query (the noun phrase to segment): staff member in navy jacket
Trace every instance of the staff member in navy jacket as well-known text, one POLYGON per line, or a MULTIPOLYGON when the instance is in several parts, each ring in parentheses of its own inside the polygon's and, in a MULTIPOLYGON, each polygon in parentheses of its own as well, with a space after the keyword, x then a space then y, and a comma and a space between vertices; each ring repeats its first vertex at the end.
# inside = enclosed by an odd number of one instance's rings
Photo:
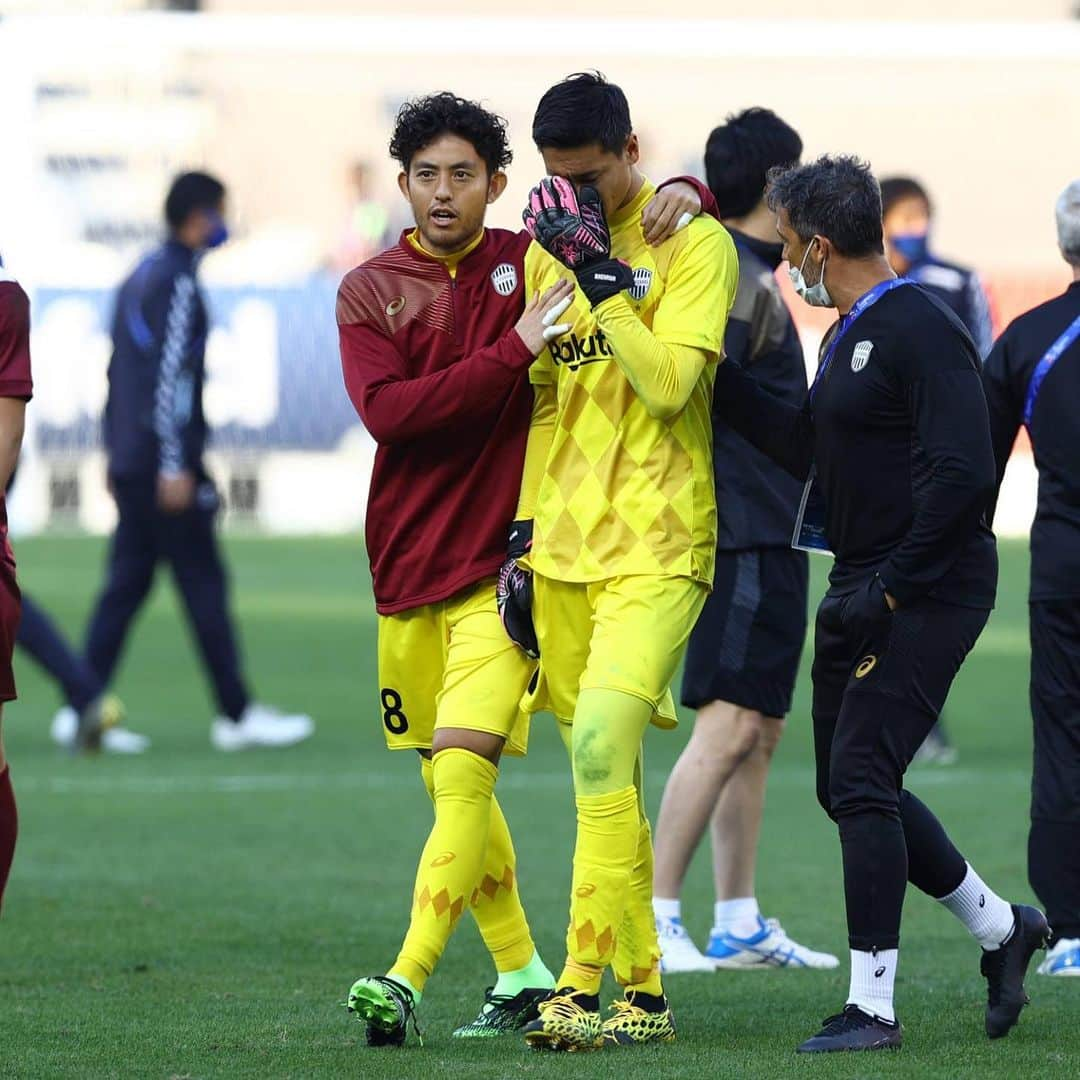
POLYGON ((988 356, 983 372, 999 484, 1003 476, 1019 426, 1024 423, 1030 435, 1039 478, 1037 508, 1031 532, 1030 630, 1031 648, 1030 701, 1034 727, 1034 765, 1028 859, 1030 884, 1045 906, 1054 934, 1053 947, 1038 973, 1050 975, 1080 975, 1080 418, 1076 409, 1080 396, 1080 179, 1076 179, 1061 196, 1056 207, 1060 251, 1072 270, 1074 280, 1063 294, 1022 315, 1009 325, 988 356))
POLYGON ((111 680, 133 618, 149 593, 159 561, 168 561, 180 590, 221 711, 210 732, 214 746, 222 750, 291 745, 308 737, 314 729, 309 716, 286 716, 251 700, 241 669, 241 663, 227 605, 227 580, 213 530, 219 498, 202 462, 208 433, 202 402, 208 317, 196 274, 202 253, 225 242, 225 189, 219 179, 193 171, 176 177, 165 201, 168 241, 145 257, 119 289, 112 328, 113 344, 104 427, 110 485, 120 516, 109 557, 107 580, 89 624, 86 657, 104 685, 111 680))

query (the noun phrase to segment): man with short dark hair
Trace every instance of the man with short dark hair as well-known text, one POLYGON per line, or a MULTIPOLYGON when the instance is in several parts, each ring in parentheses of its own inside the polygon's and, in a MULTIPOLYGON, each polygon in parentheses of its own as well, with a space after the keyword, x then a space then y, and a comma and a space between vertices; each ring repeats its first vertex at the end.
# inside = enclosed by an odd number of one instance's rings
POLYGON ((1044 916, 1034 908, 1010 904, 991 891, 956 849, 931 811, 902 785, 905 769, 939 713, 953 679, 989 617, 996 591, 998 558, 984 515, 994 484, 994 465, 977 352, 964 326, 946 306, 913 283, 895 277, 883 253, 879 188, 867 165, 848 157, 824 157, 807 165, 773 171, 769 197, 795 289, 810 306, 836 307, 842 317, 827 336, 815 378, 801 409, 771 396, 736 364, 722 364, 717 380, 716 407, 726 421, 805 484, 795 535, 800 546, 836 553, 828 591, 818 610, 815 638, 813 709, 818 798, 840 831, 852 977, 846 1006, 798 1049, 802 1052, 898 1048, 902 1034, 892 1006, 902 904, 908 880, 959 917, 983 947, 981 969, 989 986, 984 1026, 991 1039, 1008 1034, 1027 999, 1022 982, 1031 957, 1050 932, 1044 916))
MULTIPOLYGON (((113 344, 104 425, 109 485, 120 515, 110 549, 107 580, 88 625, 86 658, 103 686, 111 682, 132 622, 150 592, 159 562, 168 562, 179 589, 222 715, 211 723, 211 743, 219 750, 290 746, 311 736, 314 725, 307 715, 286 715, 250 699, 227 606, 227 579, 213 529, 219 498, 202 460, 208 433, 202 403, 208 317, 196 274, 202 254, 226 241, 224 184, 209 174, 191 171, 174 179, 164 204, 168 241, 145 257, 118 290, 112 329, 113 344)), ((146 748, 143 740, 130 748, 146 748)))
MULTIPOLYGON (((682 705, 697 710, 692 736, 668 778, 656 826, 654 900, 664 973, 760 967, 836 967, 836 957, 809 949, 789 938, 777 920, 762 918, 755 895, 755 867, 769 765, 791 703, 807 624, 807 554, 791 549, 790 539, 801 492, 798 482, 718 419, 713 426, 713 456, 719 531, 713 589, 689 640, 682 686, 682 705), (712 932, 705 954, 700 953, 683 925, 679 896, 693 854, 710 822, 716 899, 712 932)), ((794 405, 801 404, 807 389, 805 364, 799 338, 774 276, 782 258, 773 215, 764 201, 768 169, 797 162, 803 149, 800 135, 770 110, 754 107, 730 118, 709 135, 705 153, 706 174, 724 224, 734 239, 739 261, 739 286, 723 340, 726 358, 739 362, 769 392, 794 405)))
POLYGON ((535 241, 524 260, 527 295, 537 296, 572 271, 576 284, 568 334, 529 369, 535 397, 518 520, 527 521, 532 542, 522 562, 534 573, 533 611, 541 665, 529 708, 554 712, 571 755, 577 819, 566 960, 556 991, 524 1031, 533 1047, 573 1051, 675 1039, 674 1021, 663 991, 652 905, 652 845, 641 785, 640 747, 648 725, 675 726, 670 685, 712 581, 716 539, 710 412, 713 377, 737 283, 738 266, 732 240, 716 221, 700 217, 656 248, 649 245, 639 217, 655 191, 638 167, 639 145, 623 90, 596 74, 583 72, 545 92, 534 115, 533 137, 549 176, 532 192, 524 220, 535 241), (610 965, 624 993, 604 1020, 598 998, 605 968, 610 965))
POLYGON ((1027 427, 1039 476, 1037 510, 1031 533, 1031 576, 1029 602, 1031 650, 1030 700, 1034 729, 1034 763, 1028 857, 1029 881, 1044 905, 1054 935, 1050 952, 1038 971, 1051 976, 1080 976, 1080 425, 1076 405, 1080 397, 1080 179, 1073 181, 1058 198, 1056 211, 1059 251, 1072 270, 1073 281, 1063 294, 1016 318, 998 339, 982 371, 1000 484, 1020 425, 1027 427))

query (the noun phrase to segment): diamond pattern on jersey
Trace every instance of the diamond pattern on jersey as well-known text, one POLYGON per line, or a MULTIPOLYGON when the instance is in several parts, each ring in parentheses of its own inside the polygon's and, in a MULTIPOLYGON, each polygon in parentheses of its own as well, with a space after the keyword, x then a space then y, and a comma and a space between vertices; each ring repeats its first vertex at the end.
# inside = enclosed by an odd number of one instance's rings
MULTIPOLYGON (((586 582, 630 574, 683 576, 710 581, 715 554, 716 513, 711 453, 711 403, 715 368, 705 368, 681 412, 669 418, 651 417, 618 362, 610 326, 606 334, 580 293, 567 316, 574 326, 560 348, 552 347, 539 358, 530 376, 535 385, 553 385, 557 396, 555 429, 534 515, 534 546, 528 562, 541 575, 566 581, 586 582)), ((627 298, 641 323, 671 342, 719 341, 737 281, 737 258, 729 238, 724 249, 712 223, 698 222, 655 249, 645 244, 640 225, 640 208, 636 203, 612 229, 613 253, 636 268, 639 284, 650 283, 643 299, 627 298)), ((525 257, 527 295, 535 296, 566 274, 564 269, 534 244, 525 257)), ((650 191, 643 188, 642 207, 650 191)))

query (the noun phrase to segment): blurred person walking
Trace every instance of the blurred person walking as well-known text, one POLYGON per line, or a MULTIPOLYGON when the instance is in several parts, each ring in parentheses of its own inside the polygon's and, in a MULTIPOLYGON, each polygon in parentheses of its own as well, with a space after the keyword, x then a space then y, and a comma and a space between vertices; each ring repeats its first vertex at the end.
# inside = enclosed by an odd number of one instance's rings
POLYGON ((970 332, 981 358, 987 357, 993 343, 993 321, 990 301, 979 275, 973 269, 939 258, 930 248, 934 209, 928 192, 917 180, 904 176, 893 176, 881 180, 883 228, 887 256, 894 272, 915 282, 940 299, 953 311, 970 332))
MULTIPOLYGON (((717 418, 713 425, 713 460, 719 525, 715 582, 689 641, 682 687, 682 705, 697 710, 693 733, 667 782, 655 833, 654 905, 664 973, 764 966, 836 968, 837 957, 811 950, 789 938, 777 920, 762 918, 756 898, 755 870, 769 766, 790 706, 807 626, 807 553, 790 548, 802 485, 717 418), (680 894, 692 856, 710 822, 716 899, 712 933, 704 956, 683 927, 680 894)), ((797 407, 807 391, 805 361, 795 328, 774 276, 783 250, 764 196, 768 169, 797 163, 803 149, 800 135, 770 110, 755 108, 733 116, 709 135, 705 155, 707 180, 739 256, 739 286, 724 337, 725 356, 738 362, 769 392, 797 407)))
MULTIPOLYGON (((290 746, 311 736, 315 725, 307 715, 288 715, 250 700, 228 607, 227 578, 213 528, 219 497, 202 461, 208 432, 202 402, 208 317, 196 274, 202 254, 226 241, 225 189, 219 179, 193 171, 175 178, 165 202, 168 241, 145 257, 118 290, 112 332, 113 344, 104 427, 109 484, 120 515, 108 558, 107 579, 88 626, 86 658, 102 685, 110 685, 132 621, 150 592, 159 561, 170 564, 222 714, 211 725, 211 742, 219 750, 290 746)), ((54 721, 54 739, 65 735, 54 721)))
POLYGON ((1029 881, 1045 908, 1054 935, 1050 952, 1038 970, 1041 975, 1080 976, 1080 424, 1075 403, 1080 399, 1080 182, 1078 178, 1067 187, 1056 204, 1059 249, 1072 270, 1073 282, 1063 293, 1014 320, 1000 337, 986 361, 983 372, 999 486, 1021 423, 1028 431, 1039 476, 1037 510, 1031 533, 1031 574, 1029 600, 1031 655, 1030 700, 1034 729, 1034 763, 1028 857, 1029 881))

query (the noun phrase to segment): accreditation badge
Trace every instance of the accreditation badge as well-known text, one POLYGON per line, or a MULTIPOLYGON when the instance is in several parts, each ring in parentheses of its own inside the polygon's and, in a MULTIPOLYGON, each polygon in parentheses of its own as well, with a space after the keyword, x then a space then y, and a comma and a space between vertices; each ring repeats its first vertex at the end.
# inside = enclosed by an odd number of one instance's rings
POLYGON ((825 535, 826 511, 825 497, 816 473, 816 467, 812 467, 804 488, 797 514, 791 545, 795 549, 817 554, 833 555, 825 535))

